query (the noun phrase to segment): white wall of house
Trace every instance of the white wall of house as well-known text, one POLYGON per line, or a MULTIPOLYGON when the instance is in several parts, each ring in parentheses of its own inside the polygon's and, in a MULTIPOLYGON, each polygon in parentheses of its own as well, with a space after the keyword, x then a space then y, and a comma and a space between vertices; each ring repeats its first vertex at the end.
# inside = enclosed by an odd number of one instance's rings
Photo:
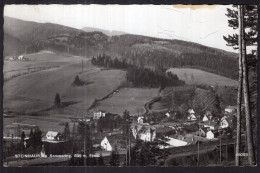
POLYGON ((107 138, 106 136, 101 142, 101 144, 100 144, 103 149, 107 151, 112 151, 112 147, 107 138))
POLYGON ((203 121, 208 121, 209 120, 207 116, 205 114, 202 120, 203 121))
POLYGON ((214 133, 212 131, 208 131, 206 134, 206 138, 209 139, 213 139, 214 137, 214 133))

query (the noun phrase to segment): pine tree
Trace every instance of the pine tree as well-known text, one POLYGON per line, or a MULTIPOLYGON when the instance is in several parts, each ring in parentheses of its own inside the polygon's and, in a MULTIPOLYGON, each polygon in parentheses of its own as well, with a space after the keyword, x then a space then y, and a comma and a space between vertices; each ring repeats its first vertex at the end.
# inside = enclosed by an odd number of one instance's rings
POLYGON ((22 131, 21 136, 21 143, 23 144, 25 139, 25 135, 24 131, 22 131))
MULTIPOLYGON (((251 121, 251 112, 249 94, 248 71, 247 67, 248 65, 253 67, 253 71, 256 73, 255 69, 256 61, 256 52, 254 49, 251 53, 247 54, 246 50, 247 46, 257 45, 257 23, 258 19, 257 12, 257 6, 253 5, 241 5, 237 6, 233 6, 234 10, 228 9, 228 14, 226 14, 229 18, 229 26, 235 29, 240 29, 239 36, 237 34, 233 34, 233 36, 223 37, 228 42, 227 46, 231 46, 235 49, 240 49, 240 53, 241 59, 239 59, 239 64, 243 67, 240 67, 240 74, 242 71, 242 77, 239 77, 239 85, 243 86, 243 90, 245 106, 246 122, 247 137, 248 157, 249 165, 253 165, 255 160, 254 156, 253 145, 253 141, 251 121), (254 62, 248 64, 247 61, 254 62), (243 81, 243 85, 241 84, 243 81), (238 11, 237 9, 238 6, 238 11)), ((237 145, 236 152, 239 152, 240 135, 240 122, 241 124, 240 115, 240 105, 239 99, 238 102, 238 109, 239 115, 237 119, 237 135, 239 135, 237 139, 237 145)), ((238 158, 236 158, 236 165, 240 164, 238 158)), ((238 99, 240 98, 240 93, 238 93, 238 99)), ((237 92, 241 92, 240 88, 237 92)))
POLYGON ((102 157, 102 152, 100 152, 100 156, 99 156, 97 164, 100 166, 104 166, 105 165, 103 155, 102 157))
POLYGON ((111 166, 119 166, 120 162, 119 159, 119 155, 117 149, 117 145, 116 147, 115 145, 114 150, 112 150, 109 163, 111 166))
POLYGON ((54 105, 57 107, 60 107, 61 103, 60 95, 57 93, 56 93, 54 101, 54 105))
POLYGON ((63 134, 64 140, 69 140, 70 138, 70 131, 68 122, 66 122, 65 125, 63 134))
MULTIPOLYGON (((258 17, 257 6, 255 5, 244 5, 244 10, 243 21, 244 29, 249 31, 244 33, 244 37, 246 46, 256 46, 257 44, 257 27, 258 17)), ((228 13, 225 15, 229 18, 228 22, 229 26, 236 30, 237 29, 239 28, 238 15, 238 5, 233 5, 233 8, 231 9, 228 8, 227 11, 228 13)), ((232 46, 234 50, 239 49, 239 41, 238 34, 232 34, 234 35, 223 36, 224 40, 227 42, 227 46, 232 46)), ((256 49, 253 49, 252 53, 247 52, 247 58, 249 59, 249 63, 248 65, 252 66, 256 66, 257 57, 256 54, 256 49)))

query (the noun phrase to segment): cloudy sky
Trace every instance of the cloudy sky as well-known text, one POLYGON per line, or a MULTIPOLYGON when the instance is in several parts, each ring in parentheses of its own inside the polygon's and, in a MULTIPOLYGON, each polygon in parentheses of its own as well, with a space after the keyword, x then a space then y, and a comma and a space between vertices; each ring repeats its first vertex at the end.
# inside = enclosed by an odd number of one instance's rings
POLYGON ((216 6, 207 6, 203 8, 199 6, 191 6, 155 5, 7 5, 4 9, 4 15, 7 16, 30 21, 34 21, 43 23, 47 22, 60 24, 80 29, 84 27, 91 27, 109 30, 123 31, 128 33, 162 38, 177 39, 195 42, 205 45, 234 52, 233 48, 226 46, 226 43, 223 39, 223 35, 232 34, 235 32, 232 28, 228 27, 228 19, 226 16, 226 7, 231 8, 231 6, 218 5, 216 6))

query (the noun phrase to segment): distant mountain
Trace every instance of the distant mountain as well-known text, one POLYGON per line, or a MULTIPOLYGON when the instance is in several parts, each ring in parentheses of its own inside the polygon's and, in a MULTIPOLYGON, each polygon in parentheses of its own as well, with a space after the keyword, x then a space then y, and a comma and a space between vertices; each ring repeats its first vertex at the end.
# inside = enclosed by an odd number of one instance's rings
POLYGON ((130 63, 141 66, 145 66, 151 68, 158 69, 174 67, 189 67, 202 69, 228 77, 237 78, 237 54, 191 42, 176 40, 164 39, 138 35, 129 34, 117 35, 122 33, 117 31, 109 33, 103 30, 92 28, 85 28, 85 31, 61 25, 49 23, 39 23, 20 20, 8 17, 4 17, 4 29, 5 37, 8 38, 4 46, 13 48, 5 52, 5 56, 9 54, 13 54, 19 52, 21 48, 24 48, 23 52, 31 53, 43 50, 48 50, 70 54, 90 57, 105 53, 118 58, 123 58, 130 63))
POLYGON ((112 31, 95 28, 89 27, 85 27, 81 29, 86 32, 91 32, 98 31, 103 33, 107 35, 108 36, 122 35, 127 34, 127 33, 120 31, 116 31, 112 30, 112 31))

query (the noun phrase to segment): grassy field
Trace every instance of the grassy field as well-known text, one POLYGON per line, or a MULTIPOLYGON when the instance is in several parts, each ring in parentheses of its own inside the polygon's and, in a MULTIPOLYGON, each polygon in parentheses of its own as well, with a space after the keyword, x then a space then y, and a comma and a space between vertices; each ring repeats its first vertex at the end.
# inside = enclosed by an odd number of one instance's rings
POLYGON ((112 113, 116 113, 122 115, 125 109, 126 109, 133 115, 144 113, 145 111, 144 107, 143 107, 145 103, 153 99, 153 97, 156 97, 158 93, 158 89, 152 88, 154 89, 140 88, 121 88, 120 90, 111 97, 102 101, 97 104, 99 105, 95 108, 107 111, 112 113))
POLYGON ((185 81, 187 84, 191 84, 195 83, 200 84, 212 85, 225 86, 237 86, 237 81, 234 80, 229 78, 218 75, 200 70, 196 69, 186 68, 172 68, 168 70, 177 75, 180 79, 185 81), (192 77, 193 75, 194 81, 193 83, 192 77))
POLYGON ((25 68, 48 66, 49 65, 58 64, 58 67, 38 71, 33 73, 23 74, 6 81, 5 81, 3 89, 4 95, 3 106, 5 112, 12 112, 15 116, 12 118, 4 118, 4 126, 16 122, 27 124, 38 125, 45 133, 47 130, 62 131, 64 127, 64 123, 70 121, 69 117, 81 116, 87 114, 89 108, 96 99, 101 99, 119 87, 119 86, 125 79, 125 71, 119 70, 104 70, 94 66, 90 62, 87 58, 65 56, 62 61, 62 55, 58 55, 53 53, 41 53, 39 54, 29 55, 30 61, 24 62, 12 61, 14 62, 5 62, 4 69, 6 73, 25 68), (54 98, 56 93, 60 93, 61 102, 67 105, 66 107, 59 110, 52 110, 54 103, 54 98), (73 86, 72 84, 76 76, 77 74, 80 79, 86 82, 88 84, 81 86, 73 86), (82 69, 82 59, 83 61, 83 72, 82 69))

